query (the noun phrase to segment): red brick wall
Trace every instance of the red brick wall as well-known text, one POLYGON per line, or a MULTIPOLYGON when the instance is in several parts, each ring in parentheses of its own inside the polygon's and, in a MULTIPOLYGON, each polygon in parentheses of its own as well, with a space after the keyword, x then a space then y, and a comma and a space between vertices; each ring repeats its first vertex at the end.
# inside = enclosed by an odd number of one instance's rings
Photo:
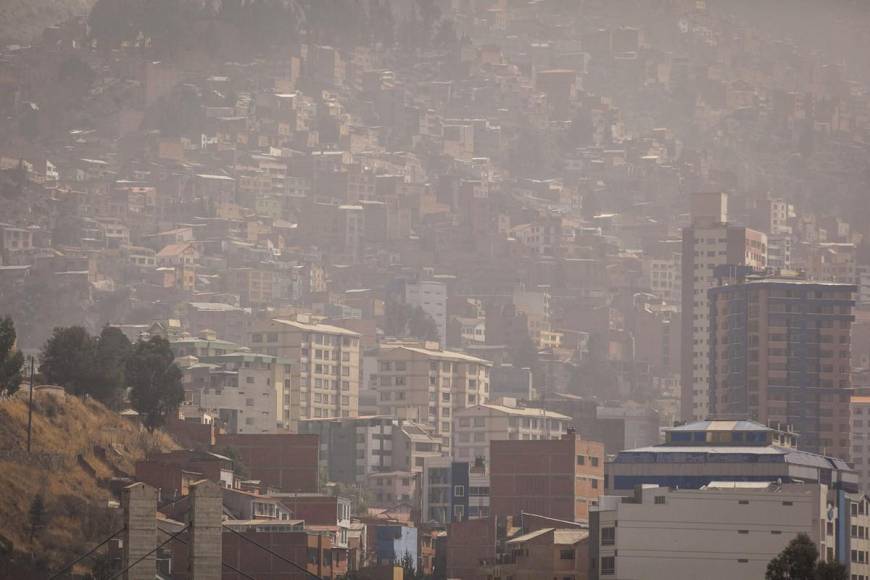
POLYGON ((571 521, 588 519, 588 505, 603 492, 603 446, 599 443, 566 437, 560 440, 496 441, 491 442, 491 513, 496 516, 511 516, 518 518, 524 512, 571 521), (578 465, 577 454, 585 456, 583 465, 578 465), (593 465, 590 456, 597 457, 597 465, 593 465))
POLYGON ((211 424, 205 424, 188 421, 183 421, 176 418, 170 418, 165 426, 165 430, 182 446, 197 449, 207 449, 214 444, 214 426, 211 424))
POLYGON ((293 519, 300 519, 305 521, 306 526, 310 525, 315 526, 335 526, 337 522, 337 498, 332 496, 305 496, 297 497, 281 498, 281 502, 289 508, 293 514, 293 519))
POLYGON ((460 578, 464 580, 475 580, 481 578, 481 560, 491 560, 495 558, 496 552, 496 521, 494 517, 484 519, 463 521, 451 524, 448 529, 447 546, 447 578, 460 578))
MULTIPOLYGON (((334 577, 333 569, 326 559, 331 550, 331 542, 329 538, 305 532, 278 533, 246 532, 245 536, 298 564, 305 567, 313 574, 323 577, 334 577), (308 561, 311 555, 321 563, 308 561)), ((230 565, 259 580, 307 580, 311 577, 306 574, 233 533, 226 531, 222 535, 222 562, 230 565)), ((173 559, 172 568, 174 580, 191 580, 189 569, 189 546, 178 542, 171 542, 167 547, 171 549, 173 559)), ((229 568, 223 567, 222 579, 227 580, 240 580, 245 577, 236 574, 229 568)), ((181 539, 189 543, 190 538, 189 534, 182 534, 181 539)))
POLYGON ((137 462, 135 466, 135 479, 146 484, 156 488, 160 491, 160 498, 163 503, 173 496, 174 491, 178 496, 182 495, 182 468, 175 466, 146 460, 137 462))
POLYGON ((319 440, 318 435, 288 434, 245 434, 229 435, 221 434, 216 437, 217 448, 231 447, 237 450, 241 459, 249 469, 251 478, 261 480, 266 484, 282 491, 312 493, 318 491, 318 474, 319 440))

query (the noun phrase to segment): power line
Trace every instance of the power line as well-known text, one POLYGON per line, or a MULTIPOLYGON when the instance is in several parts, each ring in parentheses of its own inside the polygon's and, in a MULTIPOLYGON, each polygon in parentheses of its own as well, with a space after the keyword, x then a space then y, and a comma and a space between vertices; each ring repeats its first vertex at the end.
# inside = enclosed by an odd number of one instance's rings
POLYGON ((162 547, 170 542, 182 533, 188 530, 190 526, 188 525, 183 528, 155 547, 154 549, 142 556, 134 562, 110 578, 109 580, 115 580, 135 566, 156 552, 162 547))
MULTIPOLYGON (((255 578, 227 563, 222 561, 221 564, 225 567, 249 580, 256 580, 255 578)), ((184 545, 189 543, 178 536, 170 538, 184 545)), ((158 527, 158 530, 166 534, 170 534, 171 533, 158 527)))
POLYGON ((224 524, 223 527, 247 541, 253 544, 277 558, 291 565, 297 569, 303 572, 307 575, 317 580, 322 580, 321 578, 307 569, 277 553, 269 548, 224 524))
POLYGON ((115 532, 84 554, 68 564, 49 578, 49 580, 54 580, 58 578, 74 566, 92 554, 101 547, 109 542, 126 529, 126 525, 115 532))
POLYGON ((222 566, 223 566, 240 575, 248 579, 249 580, 256 580, 256 579, 229 564, 225 562, 221 562, 222 566))

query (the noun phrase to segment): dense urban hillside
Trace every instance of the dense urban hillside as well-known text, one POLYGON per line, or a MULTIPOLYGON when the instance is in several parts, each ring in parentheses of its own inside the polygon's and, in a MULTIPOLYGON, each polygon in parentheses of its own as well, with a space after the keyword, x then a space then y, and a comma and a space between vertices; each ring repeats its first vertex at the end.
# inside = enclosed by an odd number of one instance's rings
POLYGON ((45 28, 51 26, 62 23, 72 18, 86 17, 96 0, 3 0, 0 4, 0 42, 4 43, 33 41, 40 36, 45 28))
POLYGON ((18 397, 0 400, 0 487, 6 491, 0 498, 0 543, 8 550, 10 541, 15 552, 33 552, 41 557, 40 565, 51 570, 82 553, 120 527, 117 511, 111 504, 112 496, 109 489, 112 478, 131 473, 135 463, 150 449, 167 449, 175 447, 172 441, 161 433, 151 434, 95 401, 68 397, 62 399, 40 394, 34 403, 32 455, 26 452, 28 414, 26 398, 18 397), (44 509, 41 517, 33 517, 34 499, 39 495, 43 497, 44 509), (31 535, 34 519, 38 520, 36 527, 31 551, 31 535))

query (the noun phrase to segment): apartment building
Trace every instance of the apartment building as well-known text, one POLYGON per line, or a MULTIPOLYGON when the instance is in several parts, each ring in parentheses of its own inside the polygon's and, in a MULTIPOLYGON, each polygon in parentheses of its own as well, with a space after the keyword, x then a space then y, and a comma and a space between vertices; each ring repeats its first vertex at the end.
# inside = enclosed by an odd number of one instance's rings
POLYGON ((519 517, 523 512, 570 521, 584 521, 588 519, 590 507, 595 504, 604 490, 604 449, 601 443, 580 439, 572 428, 559 440, 491 441, 490 491, 491 511, 493 515, 519 517))
POLYGON ((779 278, 750 278, 736 284, 710 289, 710 391, 712 412, 721 417, 747 417, 765 424, 790 425, 799 435, 799 446, 805 450, 848 459, 850 455, 850 427, 849 406, 851 393, 850 352, 855 286, 779 278))
POLYGON ((415 501, 416 483, 416 474, 405 471, 380 472, 370 473, 364 480, 363 484, 370 495, 371 506, 389 508, 401 503, 411 505, 415 501))
POLYGON ((541 340, 541 334, 551 330, 550 309, 550 295, 548 291, 527 290, 524 288, 516 288, 513 293, 513 303, 517 312, 525 315, 526 317, 529 335, 536 344, 540 344, 541 340))
POLYGON ((349 484, 360 483, 373 474, 392 472, 408 472, 414 474, 421 473, 425 457, 441 457, 441 439, 430 434, 424 426, 408 421, 404 421, 385 416, 370 416, 353 418, 309 419, 298 422, 299 433, 317 434, 320 442, 320 465, 327 472, 330 481, 349 484))
POLYGON ((709 309, 707 293, 715 284, 714 270, 724 265, 743 265, 755 268, 765 268, 767 256, 767 238, 765 234, 748 228, 731 225, 727 220, 727 195, 723 193, 695 193, 691 199, 691 225, 682 230, 682 317, 681 380, 682 384, 681 413, 684 420, 699 420, 707 418, 709 411, 709 309))
POLYGON ((870 497, 862 493, 847 496, 848 513, 840 515, 840 521, 844 522, 841 527, 844 533, 847 529, 849 534, 843 533, 844 539, 848 538, 848 555, 849 577, 854 580, 870 580, 870 497))
POLYGON ((282 422, 286 427, 295 430, 300 419, 335 417, 352 417, 358 415, 359 394, 360 358, 359 334, 346 329, 317 322, 310 317, 299 315, 296 320, 274 319, 254 324, 248 335, 248 344, 255 350, 279 357, 289 362, 292 371, 283 391, 282 422))
POLYGON ((405 288, 405 301, 410 305, 421 308, 434 321, 438 331, 440 344, 445 346, 447 339, 447 286, 444 282, 432 280, 422 280, 415 283, 406 283, 405 288))
POLYGON ((832 560, 836 558, 833 515, 827 504, 827 487, 823 484, 798 484, 714 482, 700 489, 687 490, 642 485, 630 496, 604 496, 592 511, 590 518, 590 539, 591 580, 667 580, 676 579, 732 580, 736 578, 763 578, 768 563, 799 533, 806 533, 816 544, 823 559, 832 560))
POLYGON ((470 463, 466 461, 454 461, 449 457, 429 457, 424 460, 424 466, 420 478, 420 494, 421 518, 427 522, 442 525, 490 517, 490 480, 486 465, 481 461, 470 463))
POLYGON ((651 291, 664 301, 678 303, 680 299, 682 283, 681 276, 681 256, 676 252, 671 258, 652 258, 644 260, 642 267, 646 282, 651 291))
POLYGON ((858 475, 860 488, 863 493, 870 491, 870 396, 853 395, 850 400, 850 432, 851 448, 850 458, 858 475))
POLYGON ((274 433, 278 426, 278 403, 280 386, 285 380, 289 380, 290 368, 280 363, 275 357, 247 352, 237 352, 199 359, 189 356, 177 360, 182 372, 182 383, 185 393, 185 399, 182 409, 186 416, 194 416, 201 413, 208 413, 220 418, 223 428, 229 433, 274 433))
POLYGON ((770 428, 757 422, 741 420, 737 421, 704 421, 687 424, 666 430, 663 444, 621 451, 605 466, 608 493, 629 494, 639 485, 654 485, 683 489, 698 489, 714 481, 768 481, 825 483, 832 491, 854 493, 858 491, 858 478, 856 472, 843 460, 800 450, 796 447, 798 436, 794 432, 770 428))
POLYGON ((483 459, 488 465, 489 459, 490 442, 500 440, 527 440, 560 439, 572 419, 568 416, 548 410, 518 406, 516 399, 504 397, 495 402, 476 405, 456 412, 453 421, 453 456, 460 460, 468 460, 483 459))
POLYGON ((433 434, 441 438, 443 451, 449 451, 452 441, 452 422, 455 412, 470 406, 485 402, 489 399, 489 385, 491 362, 462 353, 440 349, 436 343, 382 343, 377 355, 377 372, 368 376, 369 388, 377 393, 378 414, 414 420, 428 427, 433 434))

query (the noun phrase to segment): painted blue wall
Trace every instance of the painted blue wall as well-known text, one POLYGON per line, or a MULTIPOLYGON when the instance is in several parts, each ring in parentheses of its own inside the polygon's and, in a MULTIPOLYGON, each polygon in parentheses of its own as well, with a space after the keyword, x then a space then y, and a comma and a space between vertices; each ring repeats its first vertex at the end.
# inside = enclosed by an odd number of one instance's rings
POLYGON ((376 552, 379 563, 400 563, 406 553, 410 555, 416 568, 418 556, 417 549, 417 528, 398 525, 379 525, 376 530, 376 552))

